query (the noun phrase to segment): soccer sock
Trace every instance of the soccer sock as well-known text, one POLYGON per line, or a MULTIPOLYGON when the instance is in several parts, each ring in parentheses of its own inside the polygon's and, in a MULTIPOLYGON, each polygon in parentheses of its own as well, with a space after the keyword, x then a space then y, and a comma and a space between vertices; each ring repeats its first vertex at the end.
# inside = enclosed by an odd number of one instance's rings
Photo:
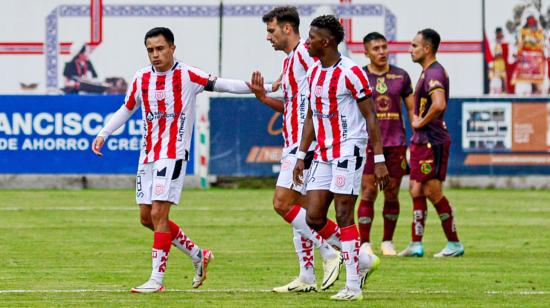
POLYGON ((459 241, 454 222, 453 210, 445 196, 438 203, 434 205, 437 212, 440 218, 443 229, 448 241, 455 242, 459 241))
POLYGON ((322 229, 318 231, 318 234, 327 241, 328 244, 341 250, 342 249, 341 238, 340 229, 338 225, 333 221, 329 219, 327 219, 327 223, 326 224, 322 229))
POLYGON ((165 273, 167 264, 168 256, 171 246, 171 232, 154 232, 154 241, 152 251, 152 270, 151 279, 153 279, 162 284, 165 273))
POLYGON ((413 211, 412 234, 412 242, 421 242, 424 232, 425 223, 427 216, 427 204, 425 195, 420 197, 413 197, 413 211))
POLYGON ((355 224, 349 226, 341 228, 342 252, 343 259, 346 267, 346 287, 356 290, 360 289, 359 259, 359 252, 360 246, 359 233, 355 224))
POLYGON ((374 202, 365 200, 361 200, 358 209, 358 222, 360 235, 361 243, 370 242, 370 232, 374 215, 374 202))
POLYGON ((190 238, 186 236, 182 229, 174 222, 170 220, 169 224, 171 236, 171 243, 191 258, 194 263, 200 262, 201 258, 201 251, 200 247, 195 244, 190 238))
POLYGON ((313 242, 301 236, 301 234, 293 227, 293 233, 294 235, 293 240, 295 248, 296 253, 298 257, 300 268, 300 273, 299 277, 302 282, 310 284, 315 283, 314 260, 314 246, 313 242))
POLYGON ((384 226, 384 230, 383 241, 392 241, 398 218, 400 210, 400 206, 399 201, 385 201, 384 204, 383 210, 384 226))
POLYGON ((283 217, 287 222, 291 224, 294 229, 303 237, 307 240, 311 241, 316 248, 318 248, 322 258, 326 260, 336 257, 336 252, 326 241, 307 225, 306 218, 306 210, 298 205, 294 205, 287 214, 283 217))

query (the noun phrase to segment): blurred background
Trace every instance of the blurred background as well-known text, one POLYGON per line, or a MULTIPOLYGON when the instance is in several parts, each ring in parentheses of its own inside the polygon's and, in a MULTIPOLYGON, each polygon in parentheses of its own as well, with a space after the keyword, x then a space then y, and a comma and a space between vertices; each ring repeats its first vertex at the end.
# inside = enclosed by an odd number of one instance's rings
MULTIPOLYGON (((415 83, 421 72, 420 66, 412 62, 408 50, 410 42, 418 30, 429 27, 438 31, 443 39, 437 58, 449 72, 451 88, 446 120, 453 139, 448 185, 483 187, 549 187, 550 159, 550 102, 549 93, 550 0, 397 0, 269 1, 81 0, 6 0, 1 2, 0 65, 3 69, 0 79, 0 188, 37 187, 132 187, 141 138, 141 123, 139 113, 108 141, 103 159, 96 158, 90 151, 91 142, 109 116, 121 105, 128 84, 136 70, 148 64, 143 38, 146 31, 157 26, 170 27, 175 34, 176 58, 211 74, 248 81, 253 70, 260 70, 268 80, 275 80, 280 73, 284 53, 274 51, 265 39, 266 31, 260 17, 276 5, 291 4, 298 7, 301 15, 300 33, 306 39, 310 21, 320 14, 337 14, 347 34, 340 51, 362 66, 369 63, 363 53, 362 37, 372 31, 382 32, 390 41, 391 63, 406 69, 415 83)), ((191 161, 188 165, 188 185, 206 187, 223 177, 274 177, 279 170, 282 139, 280 135, 281 117, 249 96, 200 94, 191 161)))

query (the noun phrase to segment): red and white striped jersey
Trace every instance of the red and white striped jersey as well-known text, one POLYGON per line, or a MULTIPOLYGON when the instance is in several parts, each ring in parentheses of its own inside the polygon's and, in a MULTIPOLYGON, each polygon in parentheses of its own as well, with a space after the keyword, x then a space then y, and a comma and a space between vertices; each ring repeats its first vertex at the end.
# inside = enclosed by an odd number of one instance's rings
POLYGON ((139 163, 148 163, 165 158, 181 159, 188 160, 189 150, 195 116, 195 109, 196 95, 203 91, 207 84, 209 75, 201 70, 187 65, 177 61, 168 72, 156 72, 152 66, 145 67, 137 72, 126 96, 124 104, 131 112, 142 106, 142 115, 144 126, 142 148, 139 159, 139 163))
POLYGON ((333 66, 326 68, 318 61, 308 70, 309 96, 310 106, 313 113, 313 123, 318 144, 316 148, 315 159, 320 159, 324 161, 330 161, 339 157, 355 155, 357 146, 363 154, 368 137, 366 122, 357 105, 357 101, 367 98, 372 94, 369 86, 367 77, 363 70, 350 59, 344 56, 333 66))
POLYGON ((300 43, 288 54, 283 63, 282 79, 281 82, 284 95, 283 132, 284 142, 283 155, 287 154, 291 150, 299 145, 303 126, 307 113, 307 80, 306 76, 308 69, 312 66, 315 61, 309 54, 304 41, 300 41, 300 43))

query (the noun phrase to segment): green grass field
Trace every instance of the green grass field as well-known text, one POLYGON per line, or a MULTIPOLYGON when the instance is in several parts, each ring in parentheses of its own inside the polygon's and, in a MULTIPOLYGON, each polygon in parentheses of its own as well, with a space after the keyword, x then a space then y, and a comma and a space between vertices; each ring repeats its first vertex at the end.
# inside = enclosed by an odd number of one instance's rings
MULTIPOLYGON (((47 191, 1 191, 0 208, 0 306, 111 306, 246 307, 470 307, 503 307, 550 306, 550 191, 479 190, 448 190, 447 195, 455 209, 459 234, 466 248, 465 257, 441 260, 430 257, 445 245, 444 236, 434 209, 430 207, 425 238, 426 257, 413 259, 383 257, 380 269, 369 279, 364 301, 352 303, 334 303, 328 297, 342 287, 345 280, 343 271, 335 286, 327 292, 282 295, 269 292, 272 287, 286 283, 298 273, 297 263, 292 244, 290 227, 271 209, 272 190, 213 190, 207 191, 184 191, 181 204, 173 209, 171 216, 198 245, 212 249, 216 258, 209 268, 209 278, 199 292, 191 289, 192 263, 180 252, 174 249, 171 253, 165 283, 169 292, 149 295, 130 294, 129 289, 146 281, 150 273, 150 252, 152 233, 140 225, 133 190, 47 191)), ((404 248, 410 237, 411 202, 407 192, 402 191, 402 209, 395 240, 398 249, 404 248)), ((373 229, 373 239, 381 239, 382 221, 379 201, 373 229)), ((320 282, 321 266, 320 258, 317 264, 320 282)))

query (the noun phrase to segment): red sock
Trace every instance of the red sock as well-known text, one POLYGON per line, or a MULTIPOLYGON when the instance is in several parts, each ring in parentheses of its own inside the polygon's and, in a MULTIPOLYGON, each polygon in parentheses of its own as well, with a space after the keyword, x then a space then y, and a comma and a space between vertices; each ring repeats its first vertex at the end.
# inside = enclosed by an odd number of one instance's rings
POLYGON ((333 221, 331 219, 327 219, 327 223, 326 224, 322 229, 318 231, 318 233, 322 238, 326 240, 330 238, 334 233, 339 239, 340 237, 339 226, 333 221))
POLYGON ((421 242, 423 237, 426 218, 427 212, 427 204, 425 195, 420 197, 413 197, 413 211, 412 234, 412 242, 421 242))
POLYGON ((293 223, 292 222, 300 212, 301 208, 299 205, 294 205, 285 215, 283 218, 289 223, 293 223))
POLYGON ((169 221, 169 225, 171 236, 171 240, 173 240, 178 237, 180 231, 180 227, 174 222, 170 220, 169 221))
POLYGON ((396 227, 399 214, 400 210, 400 206, 399 201, 385 201, 383 209, 384 229, 383 241, 391 241, 396 227))
POLYGON ((370 232, 374 215, 374 202, 365 200, 361 200, 358 209, 358 224, 361 241, 361 243, 370 242, 370 232))
POLYGON ((170 251, 171 246, 172 236, 171 232, 154 232, 154 239, 153 248, 156 249, 162 250, 167 253, 170 251))
POLYGON ((445 196, 438 203, 434 205, 437 212, 441 220, 441 224, 448 241, 457 242, 459 241, 454 223, 454 217, 452 208, 449 203, 445 196))

